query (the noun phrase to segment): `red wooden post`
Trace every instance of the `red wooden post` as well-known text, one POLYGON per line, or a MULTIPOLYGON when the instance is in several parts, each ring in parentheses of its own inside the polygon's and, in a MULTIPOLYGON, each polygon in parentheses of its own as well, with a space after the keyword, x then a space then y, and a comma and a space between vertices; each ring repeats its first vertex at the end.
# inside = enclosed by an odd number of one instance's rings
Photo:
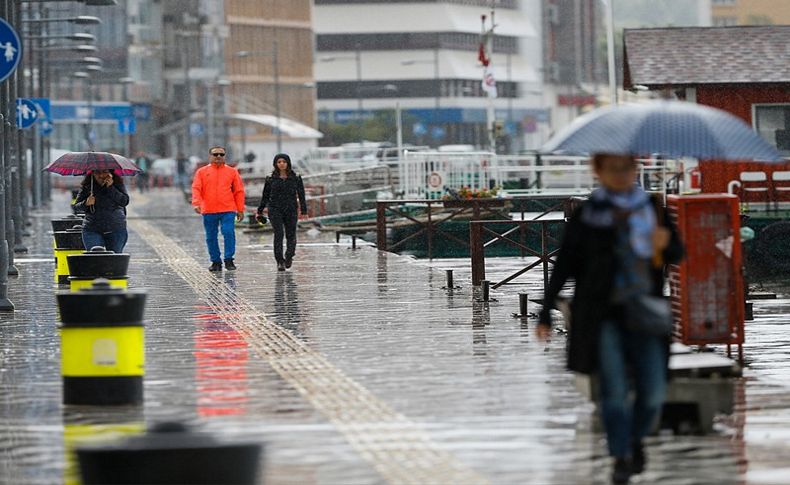
POLYGON ((387 251, 386 219, 386 211, 387 203, 383 201, 377 201, 376 205, 377 241, 377 249, 387 251))
POLYGON ((484 247, 482 239, 481 226, 484 222, 470 221, 470 251, 472 275, 472 282, 473 286, 479 286, 485 278, 485 264, 484 247))

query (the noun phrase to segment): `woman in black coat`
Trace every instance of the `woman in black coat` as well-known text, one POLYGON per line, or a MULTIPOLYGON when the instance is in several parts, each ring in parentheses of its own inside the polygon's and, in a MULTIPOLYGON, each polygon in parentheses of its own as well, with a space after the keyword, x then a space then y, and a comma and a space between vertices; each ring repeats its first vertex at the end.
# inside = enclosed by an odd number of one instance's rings
POLYGON ((550 308, 568 279, 575 281, 568 341, 568 368, 573 371, 598 375, 600 386, 600 408, 610 454, 615 458, 613 483, 627 483, 632 474, 641 472, 646 464, 642 440, 652 429, 663 404, 666 387, 669 335, 657 336, 635 329, 625 314, 625 304, 640 293, 663 297, 664 265, 678 263, 683 255, 683 248, 676 231, 659 203, 634 183, 637 165, 631 156, 595 155, 592 166, 602 186, 568 219, 564 236, 544 298, 545 305, 540 317, 538 336, 548 338, 551 324, 550 308), (633 373, 636 395, 633 405, 629 402, 629 370, 633 373))
POLYGON ((116 253, 122 253, 128 238, 126 223, 126 207, 129 203, 129 197, 122 178, 110 170, 96 170, 86 176, 81 183, 80 190, 75 200, 74 207, 76 211, 86 213, 83 225, 82 237, 86 250, 96 246, 101 246, 116 253))
POLYGON ((266 178, 262 196, 257 211, 260 218, 266 210, 274 231, 274 255, 279 272, 291 267, 297 244, 296 233, 299 208, 303 215, 307 215, 306 197, 302 178, 293 171, 290 157, 286 154, 280 153, 273 158, 273 173, 266 178), (287 239, 287 245, 285 255, 283 255, 283 235, 287 239))

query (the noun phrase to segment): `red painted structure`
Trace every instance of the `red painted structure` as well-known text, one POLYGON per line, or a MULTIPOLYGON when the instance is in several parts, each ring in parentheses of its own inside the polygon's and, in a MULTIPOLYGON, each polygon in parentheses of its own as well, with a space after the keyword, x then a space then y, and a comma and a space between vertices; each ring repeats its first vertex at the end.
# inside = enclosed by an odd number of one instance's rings
POLYGON ((744 341, 744 290, 742 274, 742 255, 741 251, 739 206, 737 196, 723 194, 707 194, 687 196, 670 195, 667 202, 670 215, 674 220, 687 251, 686 258, 678 265, 671 266, 669 277, 673 310, 675 317, 675 339, 686 345, 726 344, 738 346, 739 356, 742 361, 742 345, 744 341))

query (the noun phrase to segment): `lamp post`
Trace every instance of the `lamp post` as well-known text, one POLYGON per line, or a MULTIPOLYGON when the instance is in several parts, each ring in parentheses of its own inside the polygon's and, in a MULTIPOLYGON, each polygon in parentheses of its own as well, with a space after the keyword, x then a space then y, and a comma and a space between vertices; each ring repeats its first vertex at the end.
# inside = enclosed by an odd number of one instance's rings
POLYGON ((226 93, 226 87, 232 83, 229 80, 222 78, 217 80, 217 85, 220 89, 222 120, 221 128, 222 134, 222 144, 228 151, 228 123, 227 119, 228 111, 228 107, 226 93))
POLYGON ((355 52, 354 56, 336 56, 324 57, 319 59, 320 62, 332 62, 340 60, 354 60, 356 67, 356 86, 357 108, 357 115, 358 129, 360 141, 360 148, 361 148, 364 140, 363 131, 363 104, 361 90, 362 79, 361 68, 361 46, 357 43, 355 47, 355 52))
POLYGON ((275 124, 277 149, 278 154, 282 152, 282 135, 280 127, 281 113, 280 85, 279 78, 278 41, 275 39, 270 50, 256 51, 239 51, 235 53, 235 57, 243 58, 259 56, 264 57, 271 57, 272 61, 273 75, 275 94, 275 102, 276 120, 275 124))
MULTIPOLYGON (((129 93, 129 86, 135 83, 134 79, 130 77, 123 77, 117 81, 123 85, 123 102, 129 103, 130 98, 129 93)), ((132 136, 131 132, 127 128, 124 138, 124 146, 125 156, 132 157, 132 151, 131 140, 132 136)))

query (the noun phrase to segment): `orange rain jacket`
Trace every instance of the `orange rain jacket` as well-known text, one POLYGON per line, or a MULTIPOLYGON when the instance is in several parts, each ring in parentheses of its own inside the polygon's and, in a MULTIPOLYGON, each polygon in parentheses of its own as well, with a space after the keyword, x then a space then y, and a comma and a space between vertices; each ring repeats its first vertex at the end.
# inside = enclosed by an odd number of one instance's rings
POLYGON ((225 164, 216 166, 210 163, 206 166, 202 167, 196 171, 192 185, 192 205, 201 209, 201 214, 229 212, 239 213, 244 212, 245 204, 245 193, 243 183, 238 170, 225 164))

